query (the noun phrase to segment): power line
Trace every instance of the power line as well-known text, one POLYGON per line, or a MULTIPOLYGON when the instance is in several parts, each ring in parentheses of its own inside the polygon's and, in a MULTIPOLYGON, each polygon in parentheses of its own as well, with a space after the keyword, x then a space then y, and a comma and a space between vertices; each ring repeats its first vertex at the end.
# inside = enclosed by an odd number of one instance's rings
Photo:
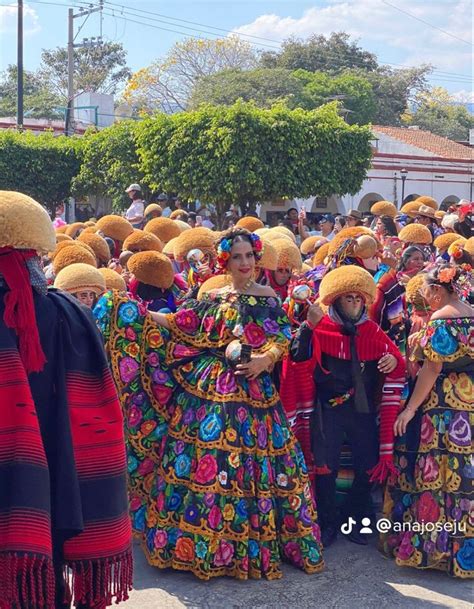
MULTIPOLYGON (((140 13, 162 17, 171 20, 182 22, 217 30, 240 37, 246 36, 278 43, 278 41, 261 37, 239 33, 234 31, 167 16, 152 12, 133 8, 106 0, 105 4, 117 7, 122 10, 119 16, 114 9, 109 8, 113 13, 103 13, 108 16, 155 29, 203 40, 213 40, 201 35, 192 35, 182 29, 189 29, 197 32, 201 31, 184 25, 176 24, 159 19, 147 18, 150 20, 181 28, 181 30, 163 27, 151 24, 147 21, 139 21, 129 17, 145 18, 136 13, 140 13)), ((472 82, 468 75, 465 75, 434 69, 428 77, 431 80, 438 81, 466 83, 472 82), (457 76, 461 78, 450 78, 457 76)), ((46 0, 28 0, 32 3, 39 4, 45 4, 55 6, 64 6, 68 7, 72 4, 67 4, 59 2, 50 2, 46 0)), ((390 62, 378 61, 382 65, 393 66, 406 69, 417 66, 408 66, 401 64, 390 62)), ((280 51, 281 47, 259 43, 253 43, 247 41, 254 46, 262 46, 280 51)), ((346 64, 340 57, 329 53, 328 56, 340 61, 341 68, 346 64)), ((78 3, 82 5, 90 6, 92 4, 84 0, 72 0, 72 3, 78 3)), ((202 31, 202 33, 214 36, 218 36, 218 34, 210 31, 202 31)), ((364 66, 364 62, 358 62, 351 60, 352 65, 364 66)), ((381 0, 388 4, 386 0, 381 0)), ((433 25, 426 22, 429 26, 433 25)), ((449 34, 443 30, 440 31, 449 34)), ((462 42, 468 42, 461 39, 462 42)))
MULTIPOLYGON (((90 5, 90 3, 82 0, 72 0, 68 4, 59 2, 52 2, 45 0, 28 0, 28 4, 32 3, 39 4, 54 6, 61 6, 69 8, 72 6, 77 6, 76 2, 77 3, 88 6, 90 5)), ((17 6, 17 4, 15 3, 7 5, 5 6, 17 6)))
POLYGON ((389 6, 394 9, 420 22, 453 38, 470 46, 474 46, 472 43, 457 36, 431 23, 424 20, 424 19, 420 18, 405 10, 393 4, 387 0, 382 0, 382 3, 389 6))
MULTIPOLYGON (((121 16, 114 13, 108 13, 104 11, 105 15, 124 20, 128 22, 144 26, 163 31, 167 31, 202 40, 211 40, 203 36, 191 35, 189 33, 173 29, 155 25, 148 22, 139 21, 131 18, 128 16, 133 14, 126 11, 121 16)), ((459 75, 461 78, 450 78, 451 74, 453 77, 457 74, 439 72, 440 76, 437 76, 438 72, 435 70, 432 71, 433 76, 427 76, 432 80, 451 82, 470 83, 471 81, 470 76, 459 75)), ((403 66, 403 64, 387 64, 407 68, 410 66, 403 66)), ((344 66, 343 60, 341 60, 340 67, 344 66)), ((332 57, 339 59, 337 55, 332 57)), ((385 65, 386 62, 379 62, 385 65)), ((351 61, 353 64, 358 62, 351 61)))
POLYGON ((105 4, 113 5, 119 8, 132 10, 137 13, 143 13, 149 15, 153 15, 161 18, 188 24, 216 30, 227 34, 232 33, 238 36, 244 36, 269 42, 273 42, 279 45, 280 41, 250 34, 239 33, 234 30, 230 30, 218 27, 177 18, 146 10, 129 7, 125 5, 105 0, 105 4))
MULTIPOLYGON (((233 30, 228 30, 208 25, 172 17, 153 12, 135 8, 105 0, 105 4, 115 6, 122 9, 121 16, 128 15, 135 17, 144 18, 136 13, 143 13, 147 15, 153 15, 167 19, 199 26, 211 29, 215 29, 228 34, 233 34, 239 37, 247 36, 258 39, 279 44, 281 43, 275 40, 236 32, 233 30)), ((209 34, 217 37, 216 33, 204 30, 198 30, 194 28, 183 25, 177 24, 161 19, 154 19, 150 17, 149 19, 164 24, 209 34)), ((460 76, 463 80, 472 81, 467 75, 434 69, 432 73, 451 76, 460 76)), ((382 64, 404 68, 416 66, 407 66, 403 64, 379 61, 382 64)), ((277 50, 282 48, 278 46, 264 44, 250 43, 256 46, 261 46, 277 50)), ((166 28, 161 28, 165 31, 170 31, 186 35, 190 35, 185 32, 174 30, 170 30, 166 28)), ((366 65, 362 62, 358 62, 351 60, 351 64, 366 65)), ((339 56, 328 53, 329 56, 340 60, 339 56)), ((193 36, 197 38, 204 38, 201 36, 193 36)), ((140 23, 142 24, 152 26, 147 23, 140 23)), ((113 13, 116 18, 120 16, 113 13)), ((345 65, 343 61, 341 65, 345 65)))
MULTIPOLYGON (((113 14, 108 13, 108 16, 125 19, 123 14, 140 18, 139 13, 161 17, 172 20, 217 30, 229 34, 233 34, 239 37, 245 36, 263 40, 270 42, 275 42, 277 45, 281 43, 275 40, 248 34, 239 33, 232 30, 226 30, 226 29, 172 17, 151 11, 129 7, 124 4, 116 3, 106 0, 105 4, 117 7, 121 10, 121 15, 113 14)), ((213 36, 217 36, 215 32, 204 31, 160 19, 152 19, 150 20, 173 26, 209 34, 213 36)), ((206 36, 193 36, 186 32, 179 30, 154 26, 154 28, 200 39, 206 39, 206 36)), ((467 82, 470 82, 469 76, 435 69, 431 73, 436 74, 452 76, 459 76, 467 82)), ((66 4, 57 2, 56 3, 45 0, 29 0, 32 2, 40 4, 46 4, 62 6, 70 6, 66 4)), ((380 64, 404 68, 416 67, 397 63, 380 61, 380 64)), ((262 46, 280 51, 280 46, 253 43, 253 46, 262 46)), ((129 22, 152 27, 148 22, 140 22, 129 19, 129 22)), ((83 0, 72 0, 82 4, 90 6, 90 3, 83 0)), ((364 66, 364 62, 357 62, 352 60, 352 64, 364 66)), ((328 56, 336 59, 340 59, 338 55, 331 55, 329 52, 328 56)), ((341 59, 341 66, 345 63, 341 59)))

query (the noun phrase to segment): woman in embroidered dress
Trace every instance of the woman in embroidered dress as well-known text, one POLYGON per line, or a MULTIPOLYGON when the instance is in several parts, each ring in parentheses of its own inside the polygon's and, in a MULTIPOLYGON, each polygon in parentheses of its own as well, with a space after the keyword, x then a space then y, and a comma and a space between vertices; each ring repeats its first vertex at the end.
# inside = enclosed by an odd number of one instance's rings
MULTIPOLYGON (((139 320, 139 311, 133 311, 133 323, 144 329, 139 338, 141 346, 129 366, 129 374, 119 382, 121 392, 129 397, 126 413, 132 493, 131 510, 135 530, 143 541, 148 561, 157 567, 189 570, 202 579, 225 575, 241 579, 265 577, 272 580, 281 577, 281 558, 309 572, 317 572, 323 569, 319 530, 302 452, 288 426, 281 403, 270 374, 274 364, 287 352, 290 335, 289 323, 272 289, 253 282, 255 264, 261 255, 262 243, 258 237, 243 229, 231 229, 217 245, 218 263, 230 276, 231 286, 205 294, 203 301, 188 300, 176 314, 150 313, 145 322, 139 320), (248 363, 232 363, 229 344, 236 340, 253 349, 248 363), (133 383, 139 383, 141 369, 148 377, 138 403, 133 396, 133 383)), ((131 351, 127 341, 127 321, 117 313, 120 342, 115 348, 117 356, 112 363, 117 375, 131 351)), ((106 298, 95 310, 102 328, 110 338, 110 318, 115 316, 106 298)), ((116 301, 112 308, 118 312, 116 301)))
POLYGON ((393 531, 382 538, 383 550, 394 557, 399 565, 443 570, 454 576, 465 578, 474 576, 474 548, 472 438, 472 421, 474 406, 474 309, 459 298, 456 290, 461 272, 455 267, 443 265, 435 268, 427 275, 423 292, 425 299, 434 312, 426 328, 419 333, 417 340, 421 357, 424 361, 411 396, 393 427, 397 435, 404 436, 398 461, 400 473, 395 484, 387 489, 385 513, 393 522, 393 531), (404 523, 406 528, 397 531, 404 523), (418 530, 423 523, 425 530, 418 530), (412 530, 406 530, 410 523, 412 530))

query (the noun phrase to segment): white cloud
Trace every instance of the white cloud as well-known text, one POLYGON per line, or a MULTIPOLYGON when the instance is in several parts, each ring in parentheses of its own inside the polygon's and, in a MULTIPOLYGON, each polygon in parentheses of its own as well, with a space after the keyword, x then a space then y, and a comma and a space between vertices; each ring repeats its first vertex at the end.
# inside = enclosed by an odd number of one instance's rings
POLYGON ((451 94, 452 99, 457 102, 465 104, 470 103, 474 103, 474 92, 471 90, 460 90, 451 94))
MULTIPOLYGON (((328 35, 332 32, 345 31, 355 38, 359 38, 361 46, 376 52, 381 62, 391 62, 407 65, 418 65, 422 63, 432 63, 439 70, 466 74, 472 63, 472 46, 453 37, 416 20, 380 0, 327 0, 324 6, 315 6, 307 10, 301 16, 285 16, 274 14, 261 15, 253 22, 240 27, 236 31, 242 34, 249 34, 266 38, 280 42, 291 36, 305 38, 313 34, 321 34, 328 35)), ((472 44, 472 27, 471 0, 441 0, 437 2, 429 2, 425 0, 389 0, 391 4, 472 44)))
MULTIPOLYGON (((7 5, 5 6, 0 6, 0 33, 14 33, 17 29, 17 5, 7 5)), ((24 35, 30 35, 36 33, 41 29, 38 15, 34 9, 27 5, 25 5, 23 9, 24 35)))

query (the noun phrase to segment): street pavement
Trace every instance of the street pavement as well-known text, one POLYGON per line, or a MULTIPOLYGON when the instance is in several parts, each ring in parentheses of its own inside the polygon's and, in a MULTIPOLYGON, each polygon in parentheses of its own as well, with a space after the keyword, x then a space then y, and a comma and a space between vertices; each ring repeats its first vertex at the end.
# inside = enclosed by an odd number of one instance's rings
POLYGON ((139 546, 135 544, 135 589, 126 603, 119 605, 125 609, 280 609, 403 609, 441 609, 446 607, 460 609, 474 609, 474 582, 470 580, 460 580, 452 578, 441 572, 397 567, 392 560, 386 559, 377 551, 374 540, 366 547, 357 546, 340 537, 337 542, 325 552, 326 569, 320 574, 308 575, 290 566, 284 566, 284 577, 275 581, 258 580, 240 581, 230 578, 218 578, 204 583, 190 573, 167 570, 163 571, 148 565, 139 546))

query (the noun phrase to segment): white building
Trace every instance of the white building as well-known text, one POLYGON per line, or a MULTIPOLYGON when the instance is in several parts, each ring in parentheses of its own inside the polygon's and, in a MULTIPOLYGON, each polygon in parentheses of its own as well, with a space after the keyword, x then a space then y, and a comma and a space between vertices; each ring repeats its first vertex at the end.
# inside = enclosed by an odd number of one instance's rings
POLYGON ((305 207, 308 212, 319 213, 344 213, 351 209, 369 210, 372 203, 381 200, 394 201, 400 207, 402 203, 402 190, 404 201, 423 195, 430 195, 441 204, 445 204, 463 199, 473 200, 474 168, 474 148, 453 141, 417 128, 406 128, 375 126, 372 129, 374 135, 372 165, 368 172, 361 189, 355 196, 350 195, 325 197, 312 197, 308 199, 280 200, 262 205, 261 213, 272 212, 283 212, 290 207, 305 207), (403 184, 402 175, 406 176, 403 184))
POLYGON ((94 92, 83 92, 75 97, 74 104, 74 117, 77 122, 102 128, 107 127, 113 124, 115 120, 114 99, 114 95, 94 92))

